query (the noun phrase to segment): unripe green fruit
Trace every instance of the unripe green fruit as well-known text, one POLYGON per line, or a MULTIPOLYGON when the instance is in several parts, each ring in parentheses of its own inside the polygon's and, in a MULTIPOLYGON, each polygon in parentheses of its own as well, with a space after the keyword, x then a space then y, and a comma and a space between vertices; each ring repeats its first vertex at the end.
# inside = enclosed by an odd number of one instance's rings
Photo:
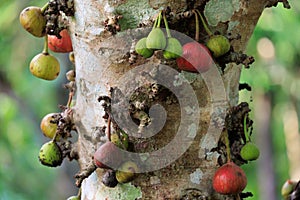
POLYGON ((40 53, 33 58, 30 63, 30 72, 35 76, 42 79, 48 80, 52 80, 56 79, 59 74, 60 70, 60 65, 57 59, 53 56, 47 53, 40 53))
POLYGON ((281 195, 286 198, 287 196, 288 198, 288 195, 292 193, 295 188, 297 184, 298 183, 291 180, 287 180, 282 186, 281 191, 281 195))
POLYGON ((163 53, 164 58, 167 59, 175 59, 181 56, 183 52, 181 43, 175 38, 171 37, 170 37, 167 39, 168 43, 167 41, 167 46, 163 53))
POLYGON ((212 52, 214 56, 215 57, 219 57, 227 53, 230 49, 230 43, 228 39, 225 36, 221 35, 213 35, 208 41, 206 45, 212 52))
POLYGON ((136 43, 135 50, 138 54, 146 58, 148 58, 152 56, 154 52, 152 49, 148 49, 146 46, 146 42, 147 38, 143 38, 141 39, 136 43))
POLYGON ((40 7, 31 6, 26 8, 21 12, 19 17, 20 23, 23 27, 26 30, 33 35, 37 37, 41 37, 45 36, 46 32, 45 34, 46 19, 43 15, 40 7))
POLYGON ((255 160, 259 158, 260 152, 257 146, 251 142, 249 142, 245 144, 242 148, 240 154, 242 158, 243 159, 249 161, 255 160))
POLYGON ((78 196, 72 196, 67 199, 68 200, 80 200, 78 196))
POLYGON ((55 167, 61 165, 63 159, 61 150, 57 144, 53 141, 49 141, 42 146, 39 153, 39 159, 42 164, 51 167, 55 167))
POLYGON ((135 178, 136 173, 138 173, 138 167, 135 163, 131 161, 126 161, 128 162, 123 163, 119 169, 117 170, 116 175, 116 179, 117 179, 119 183, 127 183, 131 181, 135 178))
POLYGON ((120 137, 117 133, 113 133, 112 135, 111 133, 111 142, 115 144, 118 147, 126 150, 127 148, 128 150, 129 143, 129 139, 127 134, 120 134, 120 137))
POLYGON ((146 47, 149 49, 158 50, 156 49, 161 49, 161 50, 165 49, 167 42, 166 38, 163 31, 159 28, 154 28, 149 34, 146 40, 146 47))
POLYGON ((50 113, 43 117, 42 121, 41 119, 40 127, 41 129, 43 134, 47 137, 51 139, 54 137, 57 130, 57 124, 55 123, 53 123, 53 121, 58 114, 59 113, 50 113))

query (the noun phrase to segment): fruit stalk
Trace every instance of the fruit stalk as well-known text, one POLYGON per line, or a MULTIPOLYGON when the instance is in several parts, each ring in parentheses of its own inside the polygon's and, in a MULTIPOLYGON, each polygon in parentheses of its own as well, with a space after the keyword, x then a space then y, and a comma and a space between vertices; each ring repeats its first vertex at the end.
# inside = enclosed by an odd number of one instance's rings
POLYGON ((41 9, 41 11, 44 15, 44 12, 48 9, 49 3, 48 1, 41 9))
POLYGON ((160 28, 161 19, 162 15, 162 11, 160 11, 159 14, 158 18, 157 27, 155 28, 160 28))
POLYGON ((191 11, 193 12, 195 16, 196 26, 195 39, 198 43, 199 41, 199 31, 200 33, 199 26, 199 19, 197 14, 195 10, 191 11))
POLYGON ((226 129, 225 133, 224 138, 225 136, 225 142, 226 150, 227 156, 226 154, 227 158, 227 163, 231 161, 230 145, 228 132, 226 129))
POLYGON ((110 142, 111 140, 111 117, 110 116, 108 117, 107 126, 108 126, 107 129, 107 137, 110 142))
POLYGON ((201 12, 196 9, 195 11, 197 12, 201 20, 205 30, 209 36, 209 37, 213 36, 213 34, 209 28, 208 27, 201 13, 199 13, 201 12))
POLYGON ((59 140, 58 137, 59 139, 59 130, 56 130, 56 131, 53 138, 52 139, 53 142, 55 142, 59 140))
POLYGON ((163 14, 163 18, 166 30, 167 36, 169 38, 171 38, 172 37, 170 32, 168 24, 165 13, 163 14))
POLYGON ((50 54, 49 53, 48 48, 48 38, 47 34, 44 38, 44 45, 43 52, 42 53, 46 55, 50 54))
POLYGON ((246 142, 244 143, 246 143, 250 141, 249 132, 248 128, 247 127, 247 120, 245 119, 247 119, 245 115, 244 120, 244 124, 243 122, 244 128, 244 133, 246 142))

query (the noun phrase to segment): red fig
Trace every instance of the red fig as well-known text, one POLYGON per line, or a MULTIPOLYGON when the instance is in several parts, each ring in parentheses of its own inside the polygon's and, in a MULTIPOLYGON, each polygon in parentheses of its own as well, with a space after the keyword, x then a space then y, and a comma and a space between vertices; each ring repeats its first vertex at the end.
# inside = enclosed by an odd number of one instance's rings
POLYGON ((102 168, 108 169, 111 168, 116 168, 120 165, 122 161, 122 157, 121 153, 119 149, 116 145, 109 141, 99 147, 97 151, 94 154, 94 162, 97 167, 102 168))
POLYGON ((213 179, 213 187, 216 192, 223 194, 237 194, 243 191, 247 184, 247 179, 245 174, 243 170, 233 162, 229 162, 220 167, 215 173, 213 179))
POLYGON ((210 52, 205 45, 202 44, 197 42, 189 42, 191 43, 186 43, 183 47, 183 53, 181 57, 177 58, 177 60, 176 61, 179 69, 193 72, 197 72, 197 71, 201 72, 205 72, 209 69, 213 62, 212 58, 211 57, 210 52))
POLYGON ((53 51, 54 52, 64 53, 71 52, 73 51, 72 42, 69 34, 67 29, 63 29, 60 33, 61 38, 60 39, 58 38, 54 35, 48 35, 48 43, 49 49, 53 51))

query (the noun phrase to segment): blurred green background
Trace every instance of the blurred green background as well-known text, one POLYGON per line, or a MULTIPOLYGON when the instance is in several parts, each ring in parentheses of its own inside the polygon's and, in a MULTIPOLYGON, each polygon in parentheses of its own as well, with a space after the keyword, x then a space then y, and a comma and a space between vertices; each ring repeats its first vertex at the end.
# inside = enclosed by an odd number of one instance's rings
MULTIPOLYGON (((71 66, 67 59, 67 55, 55 54, 60 60, 62 67, 61 75, 54 81, 43 81, 32 76, 27 68, 33 56, 42 51, 43 47, 43 39, 35 38, 21 28, 18 19, 19 14, 22 9, 30 5, 43 6, 42 1, 16 0, 1 0, 0 5, 0 153, 0 200, 65 199, 69 196, 76 194, 77 190, 72 177, 78 168, 77 163, 65 161, 61 168, 50 168, 42 166, 39 162, 37 156, 40 146, 47 140, 42 134, 39 128, 40 119, 49 112, 59 112, 58 104, 66 104, 68 92, 62 87, 67 81, 64 74, 71 66)), ((255 57, 256 61, 249 69, 243 69, 241 81, 252 85, 252 91, 241 91, 241 101, 250 102, 251 112, 255 127, 252 138, 261 147, 261 158, 243 167, 248 175, 249 183, 245 191, 251 191, 254 195, 253 199, 273 200, 280 199, 280 187, 287 178, 299 179, 300 159, 298 154, 300 151, 298 127, 300 108, 300 94, 297 89, 300 85, 300 1, 290 1, 292 9, 288 10, 283 8, 281 4, 274 8, 267 8, 261 18, 249 43, 247 53, 255 57)))
POLYGON ((78 168, 77 164, 73 162, 64 161, 60 168, 50 168, 40 165, 38 158, 38 153, 40 148, 43 143, 49 140, 40 131, 39 124, 43 116, 49 113, 61 111, 57 105, 66 105, 68 97, 68 91, 62 87, 67 81, 64 75, 66 71, 72 68, 71 63, 68 63, 68 54, 55 54, 61 64, 61 72, 59 78, 54 81, 46 81, 33 77, 29 70, 29 65, 30 61, 34 56, 42 51, 44 42, 43 38, 36 38, 24 30, 19 23, 19 13, 26 7, 31 5, 42 6, 45 1, 13 0, 1 0, 0 3, 0 109, 0 200, 27 200, 38 199, 43 200, 56 199, 66 199, 68 196, 77 194, 77 189, 74 185, 74 179, 72 178, 78 168))

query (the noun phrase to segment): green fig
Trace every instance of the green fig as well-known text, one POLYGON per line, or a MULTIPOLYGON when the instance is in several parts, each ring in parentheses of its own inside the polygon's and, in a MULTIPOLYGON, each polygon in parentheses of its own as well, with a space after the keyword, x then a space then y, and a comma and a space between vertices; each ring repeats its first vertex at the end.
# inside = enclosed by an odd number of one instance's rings
POLYGON ((51 167, 55 167, 61 165, 63 158, 61 150, 57 144, 53 141, 52 140, 42 145, 42 146, 39 153, 39 157, 38 155, 40 161, 43 165, 51 167))
POLYGON ((127 134, 123 133, 117 134, 118 133, 115 133, 111 134, 111 142, 115 144, 118 147, 126 150, 127 148, 128 150, 129 143, 129 139, 127 134))
POLYGON ((258 158, 260 154, 260 152, 258 148, 255 144, 251 142, 247 142, 242 148, 240 152, 240 154, 242 158, 243 159, 247 161, 250 161, 258 159, 258 158))
POLYGON ((131 181, 135 178, 136 173, 138 173, 138 167, 135 163, 131 161, 126 161, 128 162, 123 163, 120 168, 116 171, 116 178, 119 183, 127 183, 131 181))
POLYGON ((175 38, 171 37, 168 37, 167 42, 167 46, 163 53, 164 58, 167 59, 175 59, 181 56, 183 52, 182 46, 180 42, 175 38))
POLYGON ((50 113, 43 117, 40 124, 40 129, 41 129, 43 134, 47 137, 51 139, 54 137, 57 130, 57 124, 52 121, 55 120, 56 116, 60 115, 58 114, 60 113, 50 113))
POLYGON ((31 60, 30 65, 30 72, 35 76, 42 79, 48 80, 52 80, 56 79, 59 74, 60 70, 60 65, 57 59, 53 56, 48 53, 44 53, 44 52, 37 55, 31 60))
POLYGON ((80 200, 78 196, 71 196, 66 200, 80 200))
POLYGON ((166 38, 163 31, 159 28, 153 28, 151 32, 149 34, 146 40, 146 46, 148 49, 159 50, 159 49, 161 50, 165 49, 167 42, 166 38))
POLYGON ((221 35, 214 35, 212 36, 211 36, 206 45, 212 52, 214 56, 215 57, 219 57, 227 53, 230 49, 230 43, 228 39, 225 36, 221 35))
POLYGON ((146 58, 148 58, 152 56, 154 52, 152 49, 148 49, 146 46, 146 42, 147 38, 143 38, 141 39, 140 39, 137 43, 135 47, 135 51, 140 55, 146 58))
POLYGON ((21 12, 19 17, 20 23, 26 31, 37 37, 42 37, 46 35, 45 31, 46 23, 46 19, 44 16, 40 7, 31 6, 26 8, 21 12))

